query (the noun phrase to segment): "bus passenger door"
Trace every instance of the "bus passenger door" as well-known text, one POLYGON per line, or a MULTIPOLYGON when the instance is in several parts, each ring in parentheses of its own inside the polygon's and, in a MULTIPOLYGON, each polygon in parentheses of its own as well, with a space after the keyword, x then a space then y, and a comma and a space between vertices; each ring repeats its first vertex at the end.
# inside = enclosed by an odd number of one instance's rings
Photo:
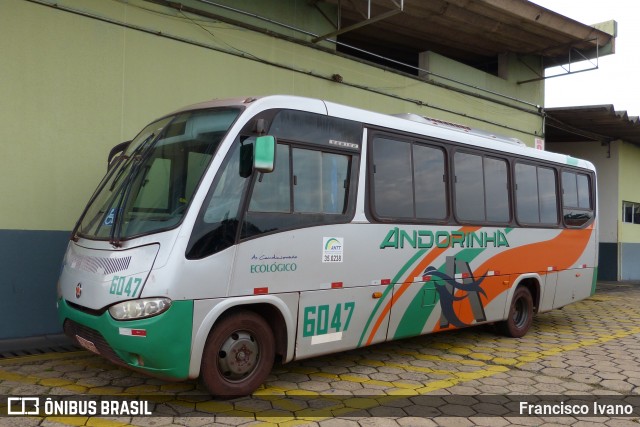
MULTIPOLYGON (((448 327, 448 323, 444 325, 448 316, 441 309, 440 293, 445 293, 445 297, 451 293, 446 282, 429 277, 423 277, 422 280, 418 280, 411 283, 400 283, 394 285, 394 294, 399 296, 391 308, 389 325, 388 340, 398 339, 415 336, 448 327)), ((459 308, 445 302, 445 312, 448 308, 457 318, 457 312, 459 308)), ((447 299, 452 303, 453 297, 447 299)))
POLYGON ((330 289, 304 292, 301 295, 298 316, 298 325, 296 341, 296 359, 303 358, 351 349, 365 344, 368 338, 364 335, 370 332, 375 322, 377 328, 372 340, 369 344, 385 341, 388 324, 388 313, 378 322, 373 316, 374 309, 379 300, 374 294, 378 292, 382 294, 388 286, 384 285, 372 286, 330 289))

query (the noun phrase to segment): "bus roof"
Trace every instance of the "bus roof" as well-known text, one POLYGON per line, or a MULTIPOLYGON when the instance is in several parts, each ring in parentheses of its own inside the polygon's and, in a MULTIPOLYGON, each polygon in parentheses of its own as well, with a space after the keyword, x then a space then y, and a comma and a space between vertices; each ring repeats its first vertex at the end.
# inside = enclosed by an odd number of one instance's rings
POLYGON ((527 146, 516 138, 495 134, 479 129, 460 124, 456 124, 409 113, 393 115, 379 113, 313 98, 288 95, 268 95, 270 96, 221 99, 216 99, 185 107, 173 113, 197 109, 233 106, 245 108, 252 114, 264 110, 276 108, 285 108, 318 113, 361 122, 367 126, 390 129, 454 142, 552 162, 562 164, 584 168, 595 171, 595 167, 591 162, 566 155, 532 148, 527 146))

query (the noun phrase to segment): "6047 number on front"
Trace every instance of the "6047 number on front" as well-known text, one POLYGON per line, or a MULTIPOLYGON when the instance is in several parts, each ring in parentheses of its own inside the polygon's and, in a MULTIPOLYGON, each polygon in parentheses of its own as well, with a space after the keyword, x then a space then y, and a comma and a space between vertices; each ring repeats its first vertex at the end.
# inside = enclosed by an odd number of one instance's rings
POLYGON ((119 295, 125 295, 131 297, 135 297, 142 282, 141 278, 128 277, 120 276, 114 276, 112 280, 111 285, 109 291, 110 294, 119 295))

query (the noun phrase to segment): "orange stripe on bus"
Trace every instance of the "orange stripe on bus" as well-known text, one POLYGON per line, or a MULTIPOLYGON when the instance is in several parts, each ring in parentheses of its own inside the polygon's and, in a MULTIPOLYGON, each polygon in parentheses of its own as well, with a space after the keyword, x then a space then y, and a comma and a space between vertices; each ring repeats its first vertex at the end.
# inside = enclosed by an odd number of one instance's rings
MULTIPOLYGON (((547 275, 546 266, 553 265, 557 266, 559 270, 566 270, 575 264, 584 251, 592 234, 593 227, 579 230, 571 229, 565 229, 557 236, 550 240, 517 247, 498 254, 485 262, 474 271, 474 276, 478 277, 485 274, 489 270, 509 271, 513 274, 533 272, 537 272, 541 275, 547 275)), ((486 293, 486 301, 483 306, 488 304, 501 293, 510 287, 512 283, 507 286, 501 286, 498 281, 489 286, 481 286, 486 293)), ((475 319, 470 305, 466 298, 460 307, 459 318, 462 322, 469 324, 475 319)), ((432 331, 441 331, 440 326, 436 325, 432 331)), ((487 283, 492 278, 486 278, 487 283)), ((451 326, 443 329, 453 329, 451 326)), ((485 299, 484 294, 479 297, 485 299)), ((459 291, 460 295, 465 291, 459 291)))

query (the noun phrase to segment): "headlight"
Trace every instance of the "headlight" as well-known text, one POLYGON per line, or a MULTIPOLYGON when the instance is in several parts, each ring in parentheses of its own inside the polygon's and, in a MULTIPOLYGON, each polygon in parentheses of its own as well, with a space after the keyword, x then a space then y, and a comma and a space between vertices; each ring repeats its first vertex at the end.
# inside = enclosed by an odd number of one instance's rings
POLYGON ((167 298, 150 298, 146 299, 131 300, 116 304, 109 308, 109 312, 114 319, 119 320, 127 320, 140 319, 155 316, 169 309, 171 305, 171 300, 167 298))

